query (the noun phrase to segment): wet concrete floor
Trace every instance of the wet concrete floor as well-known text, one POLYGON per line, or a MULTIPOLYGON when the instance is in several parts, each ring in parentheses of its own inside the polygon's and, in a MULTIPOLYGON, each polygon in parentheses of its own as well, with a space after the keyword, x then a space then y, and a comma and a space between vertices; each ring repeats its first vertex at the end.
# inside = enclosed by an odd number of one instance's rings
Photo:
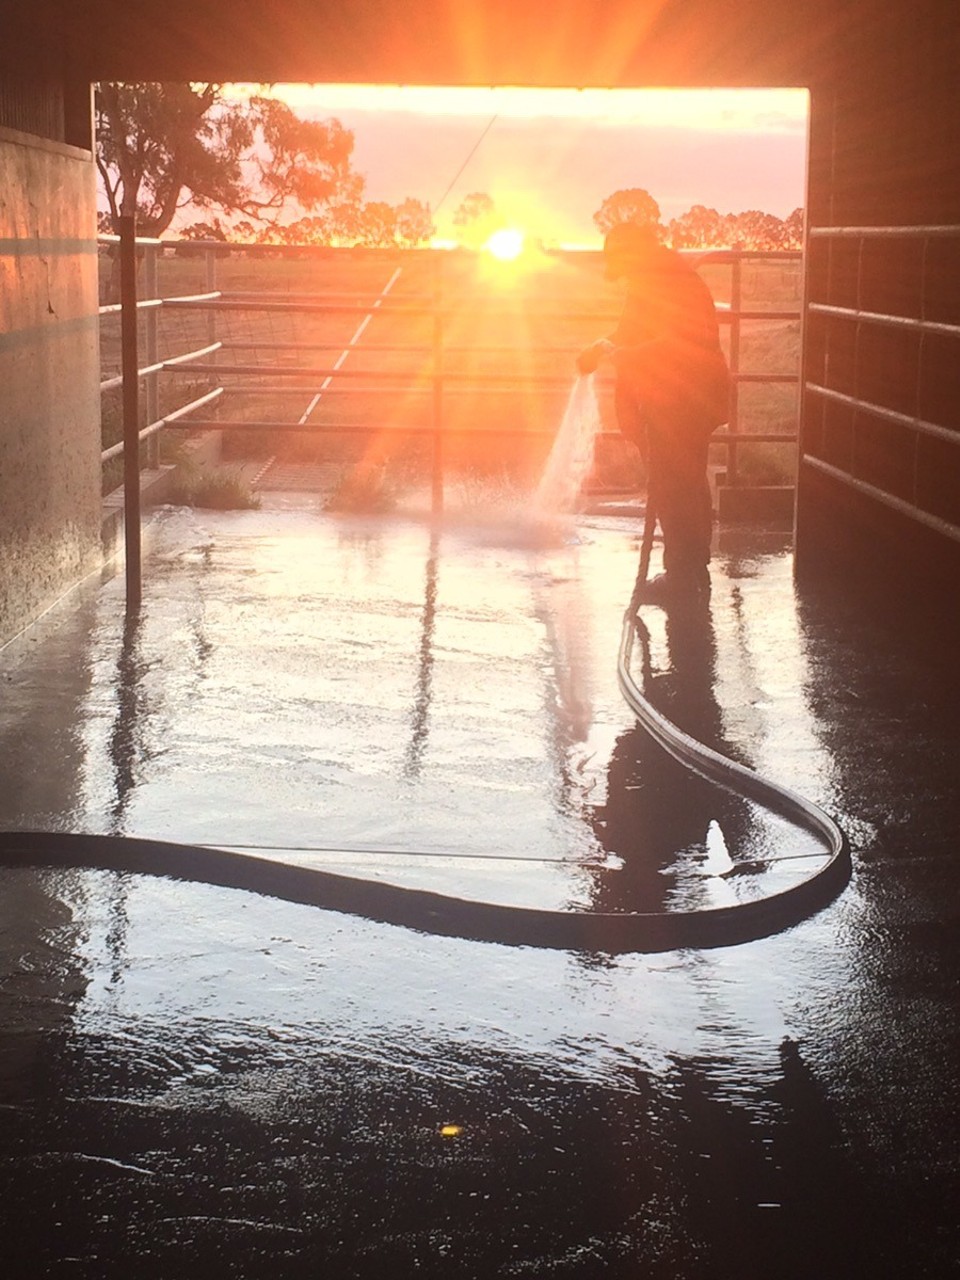
MULTIPOLYGON (((650 609, 652 693, 684 729, 826 807, 851 837, 854 875, 832 903, 789 927, 742 946, 622 955, 470 941, 207 885, 103 871, 10 868, 0 871, 0 1227, 6 1274, 100 1276, 948 1276, 957 1262, 957 672, 945 638, 891 610, 795 581, 788 537, 730 530, 719 533, 710 615, 693 623, 650 609)), ((420 516, 330 517, 307 495, 276 495, 257 513, 164 512, 150 532, 142 611, 125 619, 122 577, 86 586, 0 654, 0 828, 135 835, 228 847, 375 880, 488 901, 590 912, 711 908, 765 895, 816 864, 812 837, 679 768, 638 729, 615 681, 621 618, 635 572, 640 522, 627 516, 587 516, 546 546, 513 511, 461 505, 437 532, 420 516)))

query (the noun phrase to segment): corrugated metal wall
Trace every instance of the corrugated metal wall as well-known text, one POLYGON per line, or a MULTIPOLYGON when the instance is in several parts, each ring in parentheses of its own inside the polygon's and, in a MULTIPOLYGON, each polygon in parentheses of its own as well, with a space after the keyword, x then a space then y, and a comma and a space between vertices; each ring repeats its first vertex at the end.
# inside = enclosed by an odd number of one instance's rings
POLYGON ((4 74, 0 78, 0 126, 56 141, 65 141, 64 85, 62 81, 31 79, 4 74))
POLYGON ((898 564, 915 577, 956 576, 960 567, 960 162, 960 111, 956 91, 960 52, 956 15, 939 3, 920 3, 909 13, 895 8, 862 32, 833 78, 814 90, 811 129, 808 270, 798 535, 798 557, 847 551, 886 574, 898 564))

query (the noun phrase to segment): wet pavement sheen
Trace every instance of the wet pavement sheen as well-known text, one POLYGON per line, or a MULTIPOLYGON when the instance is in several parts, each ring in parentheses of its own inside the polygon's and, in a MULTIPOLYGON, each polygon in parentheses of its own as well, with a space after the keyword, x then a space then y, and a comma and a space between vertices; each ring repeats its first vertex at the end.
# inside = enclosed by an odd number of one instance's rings
MULTIPOLYGON (((719 535, 710 616, 694 620, 650 610, 650 694, 685 730, 826 807, 851 836, 854 876, 832 904, 790 928, 746 945, 645 955, 545 950, 442 937, 227 889, 102 871, 0 870, 0 1197, 4 1254, 16 1275, 274 1276, 943 1276, 957 1263, 956 674, 941 637, 888 610, 795 580, 788 538, 727 530, 719 535)), ((165 512, 151 532, 141 615, 125 621, 122 577, 87 588, 2 653, 0 825, 8 830, 89 831, 221 845, 383 881, 497 902, 586 911, 674 910, 724 905, 768 892, 821 856, 811 836, 686 772, 651 743, 619 696, 615 667, 621 617, 635 574, 639 525, 628 517, 585 516, 547 546, 511 511, 461 507, 436 531, 418 517, 331 518, 306 497, 278 495, 259 513, 165 512)))

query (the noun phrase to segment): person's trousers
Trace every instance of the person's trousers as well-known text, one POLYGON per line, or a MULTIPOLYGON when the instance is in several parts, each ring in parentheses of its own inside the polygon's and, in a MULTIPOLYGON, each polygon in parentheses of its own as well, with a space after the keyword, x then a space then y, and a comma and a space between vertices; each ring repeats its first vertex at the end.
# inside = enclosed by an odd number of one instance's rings
POLYGON ((698 584, 707 582, 712 532, 712 507, 707 471, 710 430, 699 423, 674 419, 649 424, 649 479, 650 499, 657 513, 663 538, 663 564, 665 572, 672 577, 687 578, 698 584))

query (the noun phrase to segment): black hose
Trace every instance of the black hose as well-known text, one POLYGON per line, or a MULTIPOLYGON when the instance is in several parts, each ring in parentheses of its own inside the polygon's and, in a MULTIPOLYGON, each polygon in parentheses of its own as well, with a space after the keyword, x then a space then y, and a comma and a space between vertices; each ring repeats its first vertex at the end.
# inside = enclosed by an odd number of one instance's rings
POLYGON ((248 891, 290 902, 309 905, 429 933, 499 944, 607 953, 646 952, 731 945, 757 939, 795 923, 832 900, 849 878, 849 854, 846 839, 835 822, 812 802, 730 760, 687 735, 652 706, 632 679, 630 661, 639 622, 636 616, 638 597, 647 577, 656 513, 648 500, 637 581, 623 623, 617 668, 621 691, 641 723, 659 745, 687 767, 777 813, 817 836, 827 848, 827 860, 805 879, 761 899, 701 910, 636 913, 561 911, 486 903, 293 865, 271 859, 214 848, 134 837, 30 831, 0 832, 0 865, 95 869, 151 875, 248 891))
POLYGON ((678 948, 702 948, 745 942, 779 930, 828 902, 839 886, 839 876, 819 875, 776 897, 711 910, 656 913, 609 913, 571 912, 485 903, 307 868, 218 849, 135 837, 26 831, 0 833, 0 863, 6 866, 96 869, 150 875, 249 891, 282 900, 354 915, 427 933, 501 944, 605 953, 656 952, 678 948))
POLYGON ((628 610, 628 616, 635 616, 640 604, 640 598, 647 581, 657 518, 656 508, 653 500, 652 489, 648 487, 644 513, 644 522, 642 535, 638 570, 628 610))
MULTIPOLYGON (((660 746, 687 768, 783 817, 814 835, 824 846, 828 859, 806 879, 764 899, 772 908, 816 899, 816 887, 821 884, 831 897, 847 880, 850 872, 849 849, 845 835, 835 821, 823 810, 808 799, 728 758, 690 736, 655 708, 638 687, 631 674, 631 662, 634 640, 642 624, 632 609, 624 616, 617 667, 620 690, 643 727, 660 746)), ((750 903, 732 909, 741 911, 750 903)))

